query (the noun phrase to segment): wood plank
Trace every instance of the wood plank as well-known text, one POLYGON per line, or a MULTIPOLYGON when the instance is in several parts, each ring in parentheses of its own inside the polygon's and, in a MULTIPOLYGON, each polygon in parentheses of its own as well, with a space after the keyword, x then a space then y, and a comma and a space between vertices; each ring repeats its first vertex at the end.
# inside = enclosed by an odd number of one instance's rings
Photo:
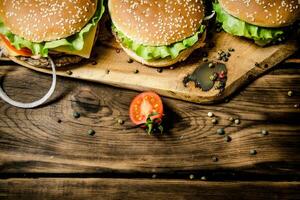
MULTIPOLYGON (((163 73, 158 73, 156 69, 147 67, 135 62, 131 64, 127 62, 128 58, 127 54, 123 51, 116 53, 116 46, 119 50, 120 48, 113 40, 106 41, 106 45, 100 45, 95 49, 99 56, 96 58, 97 64, 93 64, 89 63, 80 65, 72 68, 72 74, 68 75, 66 72, 68 68, 58 71, 59 76, 65 76, 107 84, 123 88, 131 89, 139 91, 148 90, 152 90, 164 96, 199 103, 212 103, 220 100, 226 98, 242 86, 250 82, 254 79, 284 60, 297 51, 298 47, 297 42, 293 40, 289 41, 284 44, 266 47, 263 48, 256 45, 252 42, 244 39, 232 36, 224 32, 213 35, 215 36, 208 42, 212 42, 216 45, 211 48, 209 47, 205 48, 210 61, 221 62, 217 60, 219 50, 227 51, 230 47, 236 49, 231 54, 229 61, 225 63, 227 67, 227 81, 225 90, 220 94, 219 90, 214 88, 207 92, 205 92, 191 84, 187 87, 184 86, 183 81, 188 74, 192 74, 197 67, 202 63, 202 51, 195 52, 187 61, 173 66, 174 70, 165 69, 163 73), (259 62, 260 66, 254 64, 259 62), (138 74, 133 72, 139 70, 138 74)), ((33 67, 15 58, 10 58, 17 62, 23 64, 32 69, 43 72, 50 73, 52 72, 46 69, 33 67)))
MULTIPOLYGON (((223 171, 246 172, 257 174, 284 175, 299 177, 300 173, 300 159, 299 148, 300 138, 299 109, 293 106, 300 101, 300 73, 295 69, 293 75, 281 73, 267 75, 259 79, 239 93, 230 102, 211 106, 198 105, 166 98, 164 100, 169 120, 166 134, 158 137, 145 135, 143 131, 133 127, 128 118, 128 107, 131 100, 137 93, 132 91, 122 90, 88 82, 80 82, 64 78, 59 79, 55 96, 49 104, 37 109, 29 110, 16 109, 0 101, 0 173, 104 173, 108 172, 129 173, 137 172, 142 173, 167 173, 197 171, 223 171), (226 133, 232 138, 232 142, 225 142, 224 137, 216 134, 217 128, 225 128, 226 133), (214 126, 207 114, 211 110, 219 119, 219 124, 214 126), (228 117, 238 117, 242 120, 240 125, 231 124, 228 117), (81 112, 81 118, 75 120, 71 114, 75 111, 81 112), (95 136, 90 136, 86 133, 92 127, 96 132, 95 136), (264 137, 259 133, 264 129, 269 130, 269 135, 264 137), (257 155, 253 156, 248 154, 251 149, 257 150, 257 155), (117 119, 125 119, 125 125, 118 125, 117 119), (295 95, 291 97, 287 97, 288 90, 293 90, 295 95), (212 162, 212 156, 218 156, 218 162, 212 162), (58 124, 58 118, 63 122, 58 124)), ((9 73, 4 79, 4 86, 10 96, 18 100, 31 100, 42 96, 50 84, 50 77, 19 67, 0 67, 0 74, 9 73)))
POLYGON ((202 199, 207 198, 211 200, 220 199, 224 200, 241 199, 260 199, 264 200, 281 199, 299 199, 300 195, 300 182, 211 182, 195 181, 173 180, 158 180, 136 179, 54 179, 51 178, 47 179, 16 179, 0 180, 0 197, 7 199, 28 199, 32 200, 37 199, 70 199, 74 200, 79 199, 154 199, 202 199))

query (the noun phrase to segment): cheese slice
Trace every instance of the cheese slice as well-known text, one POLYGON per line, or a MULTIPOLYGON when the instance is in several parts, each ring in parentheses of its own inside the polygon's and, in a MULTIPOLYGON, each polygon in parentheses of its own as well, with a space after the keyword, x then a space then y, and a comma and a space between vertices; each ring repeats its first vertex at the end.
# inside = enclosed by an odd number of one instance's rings
MULTIPOLYGON (((59 47, 52 50, 54 50, 60 52, 67 53, 65 54, 77 55, 85 58, 89 58, 91 54, 94 44, 94 42, 96 35, 97 26, 92 28, 91 29, 84 37, 85 42, 82 50, 73 50, 65 46, 59 47)), ((9 49, 4 42, 0 40, 0 46, 4 46, 7 52, 10 56, 19 56, 19 54, 9 49)))
POLYGON ((69 48, 64 46, 53 49, 54 50, 60 52, 67 53, 65 54, 77 55, 86 58, 90 58, 91 53, 94 45, 94 41, 96 36, 97 28, 97 26, 94 26, 84 37, 84 46, 82 50, 73 50, 69 48))

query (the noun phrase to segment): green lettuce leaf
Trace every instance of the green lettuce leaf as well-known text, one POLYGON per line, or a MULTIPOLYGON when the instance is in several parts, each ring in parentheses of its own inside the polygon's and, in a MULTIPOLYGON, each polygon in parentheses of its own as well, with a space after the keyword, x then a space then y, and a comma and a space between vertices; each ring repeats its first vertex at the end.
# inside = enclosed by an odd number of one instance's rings
POLYGON ((12 45, 18 49, 24 48, 25 47, 31 50, 34 55, 39 55, 43 57, 47 57, 49 49, 54 49, 58 47, 65 46, 71 49, 72 50, 82 50, 84 46, 84 36, 94 27, 95 27, 101 18, 105 10, 105 8, 103 4, 103 0, 99 0, 99 2, 95 14, 89 22, 82 30, 74 35, 70 36, 67 38, 57 40, 53 41, 38 43, 31 42, 19 36, 15 35, 9 31, 9 30, 4 24, 0 18, 0 33, 6 36, 10 41, 12 45))
POLYGON ((233 16, 229 14, 223 9, 222 9, 221 5, 217 3, 213 3, 213 7, 217 15, 216 20, 217 18, 217 22, 221 23, 224 30, 229 33, 237 36, 241 36, 252 39, 254 40, 256 44, 263 46, 268 44, 274 42, 278 41, 281 37, 285 35, 285 29, 281 28, 266 28, 253 25, 241 20, 236 18, 233 16))
POLYGON ((139 56, 146 60, 152 60, 163 59, 169 57, 173 59, 177 57, 181 51, 182 51, 190 47, 191 47, 198 42, 199 38, 199 33, 200 35, 204 32, 206 27, 203 25, 200 26, 199 31, 198 31, 192 36, 187 38, 182 41, 170 45, 160 46, 149 46, 141 44, 138 43, 129 38, 123 33, 119 30, 113 25, 112 28, 113 32, 117 35, 123 45, 124 46, 129 49, 136 53, 139 56))

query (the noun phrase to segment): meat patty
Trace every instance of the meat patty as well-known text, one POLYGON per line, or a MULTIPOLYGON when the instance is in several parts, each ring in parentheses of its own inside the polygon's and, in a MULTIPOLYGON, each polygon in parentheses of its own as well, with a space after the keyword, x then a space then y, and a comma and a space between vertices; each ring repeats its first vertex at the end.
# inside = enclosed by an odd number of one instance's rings
MULTIPOLYGON (((76 64, 82 61, 84 58, 75 55, 57 54, 52 54, 54 55, 50 55, 52 59, 56 66, 57 67, 62 67, 74 64, 76 64)), ((20 56, 16 58, 18 59, 25 62, 30 65, 36 67, 45 68, 49 68, 51 67, 48 59, 46 58, 40 58, 36 59, 31 57, 29 57, 20 56)))

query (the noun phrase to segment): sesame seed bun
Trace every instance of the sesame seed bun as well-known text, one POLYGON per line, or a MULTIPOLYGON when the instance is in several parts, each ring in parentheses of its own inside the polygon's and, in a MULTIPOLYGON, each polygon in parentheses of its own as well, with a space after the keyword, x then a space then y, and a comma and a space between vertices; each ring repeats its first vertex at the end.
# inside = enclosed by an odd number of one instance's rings
POLYGON ((231 15, 244 21, 248 23, 263 27, 268 27, 272 28, 283 27, 288 26, 294 23, 299 18, 300 12, 300 8, 298 0, 242 0, 218 0, 223 9, 231 15))
POLYGON ((0 2, 0 17, 3 21, 5 25, 11 32, 32 42, 38 42, 51 41, 67 37, 74 34, 82 29, 94 14, 97 8, 97 0, 78 0, 74 1, 66 0, 46 0, 42 1, 34 0, 20 0, 16 1, 2 0, 0 2))
POLYGON ((203 2, 202 0, 176 1, 167 0, 151 1, 129 0, 131 1, 109 0, 108 5, 112 21, 116 28, 125 34, 129 38, 141 44, 151 46, 157 46, 168 45, 182 40, 193 35, 198 31, 205 14, 203 2))
POLYGON ((179 56, 174 59, 170 58, 155 60, 146 60, 136 54, 131 50, 125 47, 121 44, 121 46, 128 55, 133 59, 145 65, 153 67, 165 67, 170 66, 178 62, 181 62, 187 59, 194 50, 201 48, 205 46, 205 44, 206 30, 202 35, 198 42, 191 47, 187 49, 180 52, 179 56))

